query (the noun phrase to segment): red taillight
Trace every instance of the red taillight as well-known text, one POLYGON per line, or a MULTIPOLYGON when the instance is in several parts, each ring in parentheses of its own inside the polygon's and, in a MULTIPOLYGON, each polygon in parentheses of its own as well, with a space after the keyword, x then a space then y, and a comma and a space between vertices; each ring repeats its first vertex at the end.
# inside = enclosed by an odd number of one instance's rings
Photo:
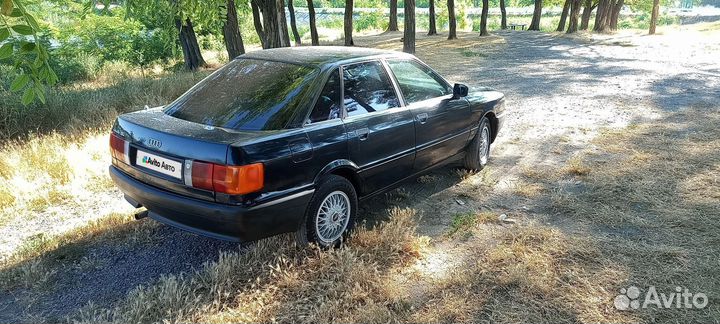
POLYGON ((185 163, 191 163, 190 174, 186 174, 186 184, 193 187, 201 189, 236 195, 245 194, 255 192, 263 188, 264 184, 264 167, 262 163, 258 163, 240 166, 228 166, 196 161, 189 161, 185 163))
POLYGON ((192 161, 192 172, 191 177, 192 181, 190 185, 197 188, 207 190, 214 191, 213 182, 213 164, 195 161, 192 161))
POLYGON ((111 153, 114 158, 129 164, 128 149, 128 142, 123 139, 114 133, 110 133, 110 143, 111 153))

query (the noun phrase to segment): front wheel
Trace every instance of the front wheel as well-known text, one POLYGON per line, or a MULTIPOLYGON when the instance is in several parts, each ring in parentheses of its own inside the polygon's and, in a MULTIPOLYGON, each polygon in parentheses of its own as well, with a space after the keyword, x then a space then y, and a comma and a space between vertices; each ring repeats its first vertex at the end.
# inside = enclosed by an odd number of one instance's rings
POLYGON ((483 117, 480 123, 477 133, 467 149, 464 161, 464 167, 471 170, 482 170, 488 162, 490 154, 490 150, 491 132, 489 122, 487 117, 483 117))
POLYGON ((321 182, 309 203, 303 223, 296 234, 298 243, 302 245, 312 242, 326 248, 339 246, 354 226, 357 207, 357 196, 353 185, 343 177, 335 175, 330 175, 321 182))

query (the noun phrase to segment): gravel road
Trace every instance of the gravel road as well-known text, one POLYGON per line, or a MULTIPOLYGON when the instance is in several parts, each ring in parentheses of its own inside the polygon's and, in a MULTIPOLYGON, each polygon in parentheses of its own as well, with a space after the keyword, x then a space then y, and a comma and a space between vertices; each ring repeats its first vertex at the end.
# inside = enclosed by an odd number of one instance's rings
MULTIPOLYGON (((649 37, 624 34, 600 36, 569 37, 557 34, 502 31, 481 40, 476 34, 461 34, 461 40, 448 42, 444 36, 431 37, 419 36, 417 48, 419 57, 436 68, 449 79, 470 84, 494 87, 507 94, 507 123, 495 144, 490 169, 499 178, 491 191, 502 192, 518 178, 520 165, 561 165, 576 152, 587 147, 590 141, 602 128, 621 128, 632 122, 655 118, 666 112, 717 102, 720 97, 720 62, 717 58, 720 48, 718 39, 695 33, 649 37)), ((9 291, 0 288, 0 322, 35 322, 42 319, 54 322, 72 314, 89 303, 106 307, 123 297, 135 286, 152 284, 164 274, 181 273, 216 259, 219 251, 238 248, 237 244, 214 241, 178 231, 165 226, 153 225, 150 237, 135 244, 98 243, 76 242, 74 262, 58 261, 57 272, 51 276, 51 286, 40 291, 20 288, 9 291)), ((430 184, 409 183, 401 189, 407 204, 421 211, 423 215, 420 232, 432 236, 440 235, 448 226, 452 211, 474 208, 517 208, 516 203, 508 198, 494 201, 457 203, 455 189, 462 176, 447 166, 430 174, 439 180, 430 184)), ((355 41, 360 45, 399 49, 401 33, 359 38, 355 41)), ((363 203, 361 212, 371 218, 381 218, 381 211, 393 203, 392 194, 363 203)))

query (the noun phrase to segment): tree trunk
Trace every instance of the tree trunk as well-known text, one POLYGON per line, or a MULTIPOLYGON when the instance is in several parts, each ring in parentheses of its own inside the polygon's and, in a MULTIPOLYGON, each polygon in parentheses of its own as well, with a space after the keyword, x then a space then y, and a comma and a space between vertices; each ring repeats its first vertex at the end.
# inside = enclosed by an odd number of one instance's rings
POLYGON ((618 20, 620 12, 624 4, 624 0, 617 0, 617 1, 612 8, 610 15, 609 22, 609 26, 610 30, 614 31, 618 29, 618 20))
POLYGON ((654 0, 651 15, 649 34, 652 35, 656 33, 656 27, 657 21, 659 14, 659 0, 654 0))
POLYGON ((415 53, 415 0, 404 0, 404 27, 403 48, 403 52, 409 53, 411 54, 415 53))
POLYGON ((449 29, 449 31, 448 40, 457 39, 457 34, 456 30, 457 26, 454 5, 454 0, 448 0, 447 4, 448 6, 449 29))
POLYGON ((592 0, 585 0, 584 3, 584 8, 582 13, 582 17, 580 26, 579 30, 587 30, 589 26, 589 22, 592 12, 594 8, 592 4, 592 0))
POLYGON ((580 10, 580 8, 582 5, 582 0, 571 0, 571 4, 570 15, 569 23, 567 31, 568 34, 573 33, 575 33, 578 29, 578 18, 580 10))
POLYGON ((286 17, 285 12, 285 5, 284 0, 277 0, 278 15, 277 16, 278 21, 277 23, 279 27, 280 31, 281 39, 282 43, 282 47, 290 47, 290 40, 288 26, 286 17))
POLYGON ((387 31, 397 31, 399 30, 397 20, 397 16, 398 0, 390 0, 390 10, 389 25, 387 31))
POLYGON ((344 46, 353 46, 354 42, 352 37, 353 27, 353 0, 346 0, 344 14, 344 46))
POLYGON ((488 14, 489 0, 483 0, 482 2, 483 8, 482 6, 481 17, 481 29, 480 36, 488 36, 489 34, 487 28, 487 24, 488 14))
POLYGON ((507 29, 507 18, 506 13, 505 0, 500 0, 499 3, 501 14, 501 29, 507 29))
POLYGON ((559 23, 557 28, 556 31, 561 32, 565 30, 565 27, 568 13, 570 9, 571 3, 574 0, 565 0, 563 7, 563 11, 562 11, 559 23))
POLYGON ((279 23, 280 19, 279 15, 278 4, 277 0, 256 0, 259 7, 260 13, 262 16, 263 33, 265 37, 263 43, 265 48, 277 48, 283 46, 281 27, 279 23))
POLYGON ((261 19, 259 6, 256 0, 250 0, 252 12, 254 27, 264 49, 270 47, 267 47, 261 19))
POLYGON ((598 9, 596 15, 596 24, 594 28, 594 31, 603 33, 609 31, 610 18, 613 9, 615 5, 615 0, 601 0, 598 4, 598 9))
POLYGON ((542 11, 542 0, 535 0, 534 9, 533 15, 531 23, 528 28, 528 30, 534 30, 539 31, 540 29, 540 22, 542 11))
POLYGON ((435 10, 435 1, 433 0, 429 0, 429 28, 428 35, 437 35, 436 23, 435 10))
POLYGON ((186 70, 194 71, 206 64, 201 54, 200 49, 191 20, 186 18, 184 25, 180 19, 176 18, 175 23, 176 27, 179 31, 179 38, 183 54, 185 66, 186 70))
POLYGON ((301 40, 296 24, 296 19, 294 9, 293 0, 288 0, 288 9, 290 17, 290 23, 293 36, 296 45, 301 45, 301 40))
POLYGON ((610 5, 610 0, 599 0, 596 13, 594 26, 593 31, 600 32, 604 32, 606 28, 606 24, 607 19, 606 18, 607 10, 610 5))
POLYGON ((313 46, 318 46, 319 44, 319 39, 316 24, 315 10, 314 7, 313 0, 307 0, 307 4, 309 17, 310 30, 311 36, 311 41, 313 46))
POLYGON ((234 0, 227 0, 226 5, 226 19, 223 26, 223 31, 224 41, 228 55, 229 61, 245 52, 243 41, 239 30, 238 23, 237 12, 234 0))

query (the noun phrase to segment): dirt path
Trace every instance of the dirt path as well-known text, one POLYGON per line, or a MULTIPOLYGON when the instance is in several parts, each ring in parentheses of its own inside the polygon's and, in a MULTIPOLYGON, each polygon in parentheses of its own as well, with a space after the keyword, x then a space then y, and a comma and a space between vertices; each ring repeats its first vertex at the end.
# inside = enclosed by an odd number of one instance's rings
MULTIPOLYGON (((419 36, 417 55, 451 80, 479 86, 491 86, 507 94, 506 125, 494 145, 490 167, 475 175, 459 171, 451 166, 441 168, 395 191, 362 204, 360 213, 372 221, 381 218, 387 208, 394 206, 408 206, 419 210, 422 217, 420 233, 434 238, 437 245, 447 249, 447 260, 462 259, 468 248, 445 237, 454 215, 485 210, 520 218, 550 216, 543 199, 530 199, 523 193, 527 188, 520 175, 539 168, 559 169, 565 167, 576 153, 589 147, 590 140, 605 128, 622 128, 634 121, 658 117, 664 113, 715 100, 720 97, 720 64, 708 48, 718 44, 706 41, 687 46, 674 46, 671 35, 654 38, 631 36, 608 36, 592 39, 567 37, 563 35, 507 31, 482 39, 474 34, 462 34, 461 39, 449 42, 442 36, 433 37, 419 36)), ((22 288, 0 292, 0 322, 33 321, 39 318, 55 320, 71 314, 91 302, 99 306, 108 306, 126 295, 134 286, 152 284, 164 274, 177 274, 216 259, 219 250, 236 249, 237 245, 213 241, 160 226, 151 225, 151 238, 123 244, 115 242, 89 246, 80 241, 68 249, 74 253, 68 261, 58 260, 58 271, 50 276, 51 285, 40 291, 22 288)), ((397 49, 401 48, 400 33, 356 38, 357 45, 397 49)), ((558 184, 573 187, 576 183, 558 184)))
MULTIPOLYGON (((631 123, 660 117, 664 113, 707 103, 720 98, 720 61, 713 57, 720 45, 717 39, 705 39, 695 34, 683 34, 686 42, 678 43, 678 35, 651 37, 628 35, 581 37, 568 37, 563 34, 504 31, 479 41, 475 34, 462 34, 460 39, 449 43, 443 36, 431 37, 422 36, 419 40, 417 56, 443 73, 448 79, 473 85, 494 87, 507 95, 507 123, 493 146, 491 167, 482 174, 461 182, 461 176, 448 167, 432 173, 434 179, 439 179, 434 188, 422 183, 407 185, 402 189, 410 198, 405 204, 424 210, 422 233, 435 236, 447 230, 454 214, 489 209, 502 213, 523 213, 545 203, 522 197, 524 183, 519 179, 522 173, 541 168, 560 170, 580 151, 586 149, 592 139, 605 129, 622 128, 631 123)), ((401 45, 398 35, 386 35, 379 47, 398 49, 401 45)))

